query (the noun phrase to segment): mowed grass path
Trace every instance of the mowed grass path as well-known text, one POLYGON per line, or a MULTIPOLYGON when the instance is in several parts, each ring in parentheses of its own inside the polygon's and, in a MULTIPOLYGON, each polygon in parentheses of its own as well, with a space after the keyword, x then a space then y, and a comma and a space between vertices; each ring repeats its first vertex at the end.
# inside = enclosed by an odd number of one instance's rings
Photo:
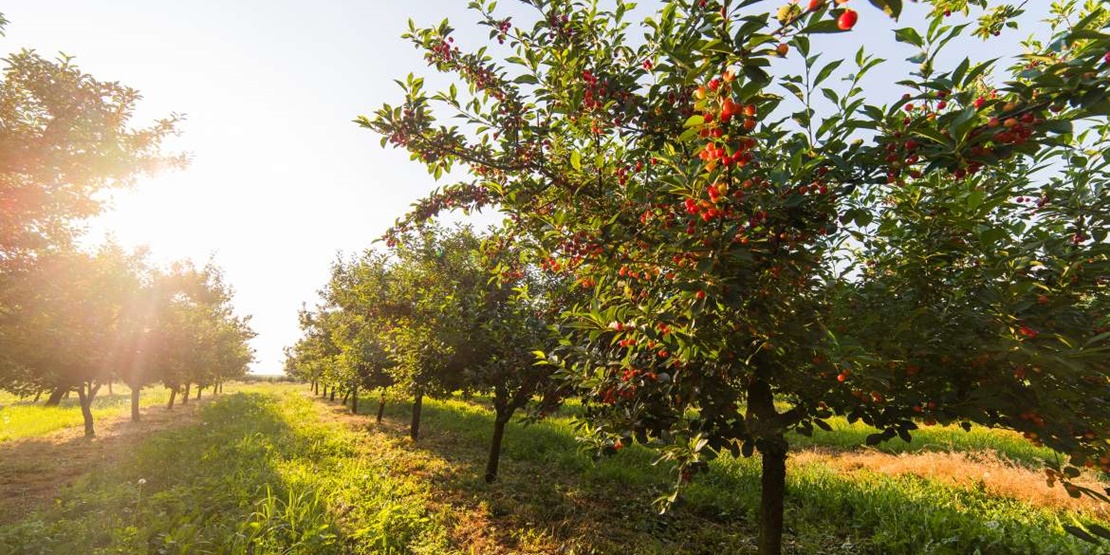
MULTIPOLYGON (((577 451, 572 419, 560 416, 529 427, 512 424, 507 432, 500 482, 490 485, 481 479, 491 424, 490 411, 479 403, 455 400, 425 402, 422 440, 414 444, 406 438, 407 403, 391 403, 380 427, 367 415, 351 416, 340 406, 308 397, 303 386, 255 386, 245 393, 224 396, 200 408, 198 423, 165 431, 140 444, 115 464, 95 469, 62 494, 57 504, 0 528, 0 552, 27 553, 497 553, 753 553, 759 466, 757 460, 720 459, 686 491, 683 502, 667 515, 656 515, 650 501, 668 489, 674 476, 645 449, 632 447, 596 463, 577 451)), ((1088 519, 1076 511, 1021 501, 986 489, 908 473, 887 473, 862 466, 846 468, 837 453, 811 449, 791 459, 786 533, 789 553, 1100 553, 1099 549, 1066 536, 1060 525, 1088 519)), ((378 404, 364 400, 362 412, 375 412, 378 404)), ((877 455, 871 450, 853 456, 877 455)))

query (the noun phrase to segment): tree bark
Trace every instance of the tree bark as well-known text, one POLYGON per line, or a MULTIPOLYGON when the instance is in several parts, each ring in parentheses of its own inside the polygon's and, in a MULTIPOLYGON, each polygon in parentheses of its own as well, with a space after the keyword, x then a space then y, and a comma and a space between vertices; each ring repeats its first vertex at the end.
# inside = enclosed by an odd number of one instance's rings
POLYGON ((329 401, 334 403, 336 395, 336 390, 337 388, 333 385, 331 389, 329 401))
POLYGON ((198 384, 197 390, 197 394, 196 399, 199 401, 201 399, 202 395, 203 386, 202 386, 198 384))
POLYGON ((352 413, 358 415, 358 385, 352 387, 351 393, 352 405, 352 413))
POLYGON ((43 390, 37 390, 33 402, 34 403, 38 403, 41 397, 42 391, 43 390))
POLYGON ((175 399, 177 394, 177 388, 175 387, 171 389, 170 396, 167 405, 167 410, 172 410, 174 406, 175 399))
POLYGON ((785 429, 794 422, 797 416, 794 410, 779 414, 775 408, 773 392, 768 382, 757 378, 748 386, 748 413, 749 427, 757 430, 756 446, 761 453, 762 463, 758 555, 780 555, 782 551, 786 466, 786 459, 789 446, 784 436, 785 429))
POLYGON ((761 500, 759 524, 760 528, 758 555, 780 555, 782 550, 784 519, 785 478, 786 474, 787 443, 780 433, 778 438, 766 440, 761 448, 762 456, 761 500))
POLYGON ((382 388, 381 393, 379 407, 377 413, 376 423, 381 424, 382 420, 386 404, 386 395, 385 388, 382 388))
POLYGON ((326 398, 327 396, 327 385, 322 383, 321 388, 321 394, 320 392, 321 397, 326 398))
POLYGON ((139 412, 140 405, 141 385, 137 384, 130 385, 131 391, 130 395, 131 401, 131 418, 133 422, 140 422, 140 410, 139 412))
POLYGON ((224 383, 222 380, 219 382, 218 389, 218 393, 222 394, 223 392, 224 383))
POLYGON ((510 418, 510 414, 502 414, 499 410, 494 422, 494 429, 486 468, 485 479, 486 483, 491 483, 495 481, 497 477, 501 447, 505 428, 510 418))
POLYGON ((89 385, 87 392, 84 383, 78 387, 78 393, 84 424, 84 433, 86 438, 91 438, 95 437, 93 418, 91 411, 91 405, 100 386, 89 385))
POLYGON ((311 389, 314 395, 318 395, 319 393, 318 386, 318 382, 314 380, 311 383, 311 389))
POLYGON ((346 406, 350 398, 351 392, 350 388, 345 388, 341 403, 345 406, 346 406))
POLYGON ((110 396, 113 395, 114 395, 113 388, 113 382, 111 381, 109 381, 107 385, 108 387, 108 392, 110 396))
POLYGON ((418 391, 415 395, 412 410, 412 415, 410 425, 410 436, 413 441, 418 440, 422 407, 422 401, 423 395, 422 391, 418 391))
POLYGON ((189 400, 191 395, 191 382, 186 382, 184 387, 181 404, 184 406, 188 405, 189 400))
POLYGON ((68 391, 68 388, 62 388, 60 387, 53 390, 45 403, 45 406, 58 406, 65 395, 68 391))

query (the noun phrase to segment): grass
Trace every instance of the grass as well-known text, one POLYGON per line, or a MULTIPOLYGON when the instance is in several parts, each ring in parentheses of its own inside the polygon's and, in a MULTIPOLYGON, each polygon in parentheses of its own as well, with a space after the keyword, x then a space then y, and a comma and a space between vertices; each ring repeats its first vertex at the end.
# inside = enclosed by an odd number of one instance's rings
MULTIPOLYGON (((1033 468, 1042 468, 1044 460, 1057 460, 1058 455, 1050 449, 1033 445, 1018 433, 1005 430, 997 430, 975 426, 968 432, 956 425, 938 426, 923 426, 912 434, 912 441, 908 443, 896 438, 875 446, 876 450, 886 453, 915 453, 931 451, 964 452, 986 452, 995 454, 1022 465, 1033 468)), ((834 430, 828 433, 817 428, 811 438, 791 433, 790 441, 792 445, 799 448, 817 446, 846 450, 865 445, 866 436, 878 430, 859 422, 850 425, 845 418, 837 417, 827 421, 834 430)))
POLYGON ((336 423, 321 421, 320 407, 288 387, 252 386, 253 391, 227 395, 202 407, 199 425, 167 431, 146 442, 127 461, 91 472, 66 492, 57 506, 0 529, 0 546, 15 546, 13 553, 378 553, 443 552, 442 528, 425 508, 430 494, 429 485, 409 476, 393 476, 391 461, 399 452, 372 450, 362 435, 336 423))
MULTIPOLYGON (((55 431, 70 428, 80 428, 84 423, 76 393, 71 394, 70 398, 62 401, 58 406, 44 407, 45 396, 37 404, 30 398, 19 398, 6 393, 0 393, 0 443, 16 439, 40 437, 55 431)), ((94 424, 113 418, 130 416, 130 390, 126 385, 118 384, 113 386, 113 394, 109 395, 105 386, 93 401, 93 412, 94 424)), ((169 400, 169 389, 157 387, 144 388, 140 398, 140 406, 164 404, 169 400)))
MULTIPOLYGON (((528 517, 514 519, 520 533, 563 514, 595 509, 591 519, 604 523, 592 530, 580 524, 575 532, 587 534, 592 550, 603 553, 699 553, 711 545, 724 554, 753 551, 760 470, 757 459, 720 458, 685 492, 683 504, 668 517, 653 518, 647 502, 668 489, 674 477, 664 467, 652 466, 653 454, 636 446, 595 464, 576 452, 572 420, 561 416, 527 428, 513 423, 507 431, 501 478, 514 493, 512 506, 501 508, 506 513, 525 511, 528 517), (550 488, 536 488, 535 479, 541 476, 586 499, 581 503, 569 502, 550 488)), ((806 553, 1092 553, 1101 552, 1067 535, 1061 527, 1074 521, 1089 522, 1082 514, 1036 507, 1014 499, 996 496, 980 488, 959 486, 910 475, 890 476, 864 469, 847 475, 816 462, 791 465, 788 475, 787 525, 791 553, 806 553)), ((477 481, 492 419, 488 409, 456 400, 426 402, 423 430, 444 436, 428 438, 428 443, 448 457, 469 462, 475 477, 458 481, 463 492, 485 490, 477 481)), ((994 449, 1016 459, 1024 450, 1007 436, 991 438, 995 431, 975 430, 970 434, 940 428, 922 431, 913 449, 994 449)), ((847 448, 854 438, 838 438, 835 433, 815 436, 811 443, 847 448)), ((575 547, 575 535, 549 535, 560 551, 575 547)), ((405 407, 394 407, 394 416, 403 420, 405 407)))
MULTIPOLYGON (((760 463, 755 459, 720 458, 685 491, 682 502, 666 515, 656 514, 650 501, 667 491, 674 477, 665 466, 653 466, 653 453, 634 445, 597 462, 578 452, 573 420, 565 414, 527 427, 514 422, 506 430, 500 481, 487 485, 482 479, 493 415, 481 401, 425 400, 421 441, 407 440, 408 403, 390 402, 383 426, 371 423, 378 404, 366 398, 360 407, 365 416, 351 416, 337 405, 305 397, 304 388, 262 384, 208 403, 200 410, 201 424, 162 432, 111 467, 93 470, 65 492, 55 506, 0 528, 0 552, 13 545, 16 553, 425 553, 441 554, 561 553, 586 554, 754 553, 760 463)), ((1030 504, 986 490, 909 474, 890 475, 867 467, 846 471, 812 456, 792 458, 788 474, 787 553, 1084 554, 1100 551, 1064 534, 1062 524, 1090 521, 1078 512, 1030 504)), ((990 449, 1020 461, 1020 450, 1006 438, 930 429, 920 434, 911 448, 990 449)), ((847 449, 856 430, 846 427, 838 432, 812 438, 813 444, 847 449)))

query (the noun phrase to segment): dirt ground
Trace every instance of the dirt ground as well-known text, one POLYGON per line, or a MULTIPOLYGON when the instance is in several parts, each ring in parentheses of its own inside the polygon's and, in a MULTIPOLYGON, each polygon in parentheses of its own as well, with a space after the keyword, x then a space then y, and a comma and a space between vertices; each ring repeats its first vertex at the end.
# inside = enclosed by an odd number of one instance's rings
POLYGON ((43 437, 21 439, 0 443, 0 524, 18 521, 34 510, 49 506, 64 488, 81 476, 102 465, 110 464, 130 451, 129 447, 139 444, 156 432, 168 428, 187 425, 197 422, 196 407, 209 399, 203 399, 198 403, 192 400, 188 406, 177 406, 172 411, 158 405, 142 408, 140 423, 131 422, 128 416, 96 421, 97 436, 91 440, 83 438, 83 428, 77 427, 58 431, 43 437))

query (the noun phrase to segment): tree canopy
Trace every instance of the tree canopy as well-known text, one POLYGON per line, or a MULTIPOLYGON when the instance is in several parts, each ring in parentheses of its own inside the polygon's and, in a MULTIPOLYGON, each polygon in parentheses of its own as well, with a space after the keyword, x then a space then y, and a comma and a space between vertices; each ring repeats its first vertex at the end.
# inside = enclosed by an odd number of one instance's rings
POLYGON ((452 84, 440 92, 427 92, 422 77, 403 79, 404 102, 358 120, 440 176, 467 174, 420 203, 392 232, 391 240, 446 208, 494 205, 504 212, 537 266, 575 280, 591 297, 567 308, 562 346, 544 355, 584 396, 602 450, 633 439, 661 447, 677 465, 680 486, 722 452, 764 458, 761 553, 780 552, 787 430, 809 433, 836 413, 880 429, 868 442, 910 437, 919 424, 958 422, 1013 429, 1066 455, 1068 464, 1051 470, 1074 495, 1106 496, 1069 482, 1083 466, 1107 466, 1110 386, 1107 369, 1108 262, 1106 180, 1110 105, 1110 13, 1097 3, 1054 2, 1050 33, 1030 39, 1011 62, 962 60, 948 67, 939 54, 971 35, 987 39, 1017 24, 1021 6, 934 0, 928 15, 891 0, 870 2, 904 24, 889 39, 918 51, 904 64, 881 60, 864 49, 844 59, 826 55, 859 19, 879 14, 820 1, 769 6, 767 2, 667 2, 656 15, 630 22, 630 3, 533 2, 534 18, 520 23, 498 14, 491 2, 470 4, 504 49, 456 44, 449 22, 405 34, 452 84), (898 94, 884 99, 861 84, 877 66, 898 79, 898 94), (976 23, 961 23, 952 12, 977 13, 976 23))

